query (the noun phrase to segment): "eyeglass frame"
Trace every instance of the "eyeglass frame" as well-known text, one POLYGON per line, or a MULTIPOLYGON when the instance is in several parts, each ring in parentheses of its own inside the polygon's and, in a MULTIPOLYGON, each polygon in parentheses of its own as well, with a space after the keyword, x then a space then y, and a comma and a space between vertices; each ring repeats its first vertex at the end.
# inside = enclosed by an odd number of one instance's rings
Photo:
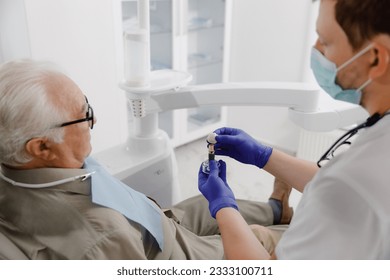
POLYGON ((86 118, 79 119, 67 122, 65 122, 57 126, 58 127, 63 127, 79 123, 87 121, 89 122, 89 125, 90 129, 93 129, 94 125, 94 112, 92 107, 89 103, 87 98, 85 95, 85 98, 87 106, 86 118), (88 115, 91 114, 91 116, 88 115))

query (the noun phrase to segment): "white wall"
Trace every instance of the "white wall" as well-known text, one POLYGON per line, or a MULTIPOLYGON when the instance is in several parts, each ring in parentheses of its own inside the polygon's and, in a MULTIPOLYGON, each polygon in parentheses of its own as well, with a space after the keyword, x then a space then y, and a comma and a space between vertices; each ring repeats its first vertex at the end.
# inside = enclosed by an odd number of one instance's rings
POLYGON ((30 55, 30 52, 27 26, 24 5, 24 0, 0 0, 0 63, 6 60, 9 60, 20 57, 25 57, 30 55))
POLYGON ((22 0, 1 0, 0 15, 7 15, 7 21, 2 16, 0 22, 4 54, 4 60, 30 56, 35 59, 50 60, 60 65, 69 76, 77 83, 87 96, 97 115, 98 123, 92 131, 92 143, 95 153, 99 151, 123 142, 127 134, 126 104, 123 92, 117 86, 120 77, 117 73, 115 25, 114 17, 121 19, 115 12, 112 4, 120 1, 108 0, 22 0), (15 39, 4 35, 15 33, 15 39), (23 51, 14 51, 22 47, 23 51))
MULTIPOLYGON (((281 81, 298 82, 303 81, 309 65, 307 64, 308 46, 312 44, 308 39, 309 26, 311 22, 310 14, 312 9, 311 0, 234 0, 231 46, 230 81, 281 81)), ((299 130, 287 117, 287 109, 271 107, 229 107, 228 112, 228 125, 243 128, 257 138, 285 149, 292 152, 296 150, 298 144, 299 130)))

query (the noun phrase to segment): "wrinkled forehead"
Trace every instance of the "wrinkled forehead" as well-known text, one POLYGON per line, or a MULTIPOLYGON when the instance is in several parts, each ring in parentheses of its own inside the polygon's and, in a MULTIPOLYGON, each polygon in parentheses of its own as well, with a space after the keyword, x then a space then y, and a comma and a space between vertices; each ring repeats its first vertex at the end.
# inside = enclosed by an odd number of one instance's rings
POLYGON ((84 94, 74 81, 65 75, 56 73, 57 74, 48 75, 45 79, 45 85, 49 94, 49 98, 58 108, 62 108, 68 111, 80 111, 80 107, 83 107, 85 110, 86 103, 84 94))

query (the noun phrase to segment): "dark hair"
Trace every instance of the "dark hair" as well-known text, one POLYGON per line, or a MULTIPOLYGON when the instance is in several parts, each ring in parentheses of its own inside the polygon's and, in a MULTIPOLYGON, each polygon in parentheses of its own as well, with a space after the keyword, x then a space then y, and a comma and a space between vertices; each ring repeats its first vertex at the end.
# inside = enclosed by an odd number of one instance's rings
MULTIPOLYGON (((346 34, 351 45, 355 50, 361 48, 366 41, 379 34, 385 34, 390 35, 390 0, 333 0, 337 2, 335 8, 335 14, 336 20, 346 34)), ((314 3, 317 0, 313 0, 314 3)))
POLYGON ((335 9, 336 19, 339 24, 346 34, 350 43, 355 50, 363 46, 366 41, 379 34, 385 34, 390 35, 390 0, 338 0, 335 9))
MULTIPOLYGON (((355 50, 361 48, 366 41, 379 34, 385 34, 390 35, 390 0, 333 0, 337 2, 335 8, 335 14, 337 23, 341 26, 348 38, 350 44, 355 50)), ((311 1, 315 2, 318 0, 313 0, 311 1)))

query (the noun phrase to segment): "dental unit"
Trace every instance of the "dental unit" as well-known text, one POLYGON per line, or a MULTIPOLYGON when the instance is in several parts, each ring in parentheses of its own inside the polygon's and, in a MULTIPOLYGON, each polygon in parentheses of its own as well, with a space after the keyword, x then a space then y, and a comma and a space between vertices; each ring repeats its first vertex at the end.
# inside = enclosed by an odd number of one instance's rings
MULTIPOLYGON (((175 109, 192 108, 209 105, 232 106, 279 106, 288 108, 288 117, 297 125, 307 130, 321 132, 329 131, 358 123, 367 118, 367 112, 359 106, 340 101, 333 100, 316 85, 304 83, 266 82, 225 83, 187 86, 191 80, 191 74, 167 69, 154 71, 150 71, 150 49, 149 0, 138 0, 138 21, 139 29, 124 33, 125 76, 119 87, 124 90, 131 107, 134 118, 133 127, 129 127, 129 134, 125 143, 98 153, 94 155, 95 159, 107 168, 110 173, 128 185, 137 190, 157 199, 158 203, 163 207, 167 207, 180 201, 180 188, 178 184, 177 167, 175 156, 167 133, 158 128, 158 113, 175 109)), ((214 157, 213 150, 215 138, 208 136, 209 148, 209 159, 214 157)))

